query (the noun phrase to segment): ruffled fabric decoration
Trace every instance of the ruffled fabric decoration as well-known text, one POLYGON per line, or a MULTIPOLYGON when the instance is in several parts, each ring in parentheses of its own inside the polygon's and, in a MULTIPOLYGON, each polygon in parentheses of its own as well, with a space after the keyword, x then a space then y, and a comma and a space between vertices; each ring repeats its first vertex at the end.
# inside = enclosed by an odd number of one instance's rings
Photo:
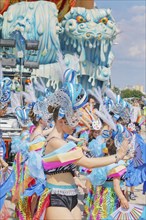
POLYGON ((4 204, 5 199, 8 192, 10 192, 10 191, 14 185, 15 181, 15 174, 13 169, 11 168, 7 168, 9 169, 5 172, 0 171, 0 210, 1 210, 4 204))
POLYGON ((126 186, 138 186, 140 184, 144 183, 146 180, 146 144, 143 139, 140 135, 136 133, 135 148, 135 157, 129 161, 129 163, 127 167, 127 171, 125 175, 126 186))
POLYGON ((117 177, 121 179, 123 175, 126 171, 124 164, 124 161, 119 161, 118 164, 113 164, 103 167, 99 168, 95 168, 93 169, 91 174, 87 176, 91 183, 91 187, 88 194, 84 208, 87 220, 99 220, 107 218, 113 212, 120 206, 120 203, 118 198, 115 192, 113 187, 113 183, 112 179, 117 177))

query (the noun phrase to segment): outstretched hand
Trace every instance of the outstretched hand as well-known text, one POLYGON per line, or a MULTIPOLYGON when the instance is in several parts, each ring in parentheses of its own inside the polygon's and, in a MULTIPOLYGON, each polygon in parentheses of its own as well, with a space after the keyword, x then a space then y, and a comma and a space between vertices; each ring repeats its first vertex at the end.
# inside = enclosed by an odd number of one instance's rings
POLYGON ((135 157, 135 152, 132 152, 128 151, 130 152, 126 155, 125 155, 123 159, 126 160, 127 160, 131 159, 135 157))
POLYGON ((120 203, 121 207, 125 209, 129 209, 129 204, 125 197, 123 197, 120 201, 120 203))

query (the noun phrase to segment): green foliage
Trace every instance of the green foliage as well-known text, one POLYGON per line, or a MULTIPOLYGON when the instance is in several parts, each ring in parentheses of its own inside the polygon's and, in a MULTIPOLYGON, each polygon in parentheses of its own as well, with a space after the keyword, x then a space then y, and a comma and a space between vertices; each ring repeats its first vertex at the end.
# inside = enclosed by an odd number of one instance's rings
POLYGON ((124 89, 126 90, 122 90, 121 93, 121 97, 124 98, 131 98, 132 97, 136 98, 140 98, 145 95, 141 92, 137 90, 124 89))

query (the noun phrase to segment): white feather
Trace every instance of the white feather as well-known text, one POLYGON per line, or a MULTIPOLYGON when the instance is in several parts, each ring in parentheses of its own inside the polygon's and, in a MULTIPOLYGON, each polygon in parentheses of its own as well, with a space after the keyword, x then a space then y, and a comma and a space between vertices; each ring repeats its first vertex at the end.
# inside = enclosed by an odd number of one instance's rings
POLYGON ((116 131, 116 126, 112 119, 111 120, 106 116, 108 115, 104 115, 106 114, 100 111, 96 110, 95 112, 99 118, 101 118, 106 124, 110 126, 110 128, 116 131))
POLYGON ((44 93, 45 87, 36 80, 34 82, 34 86, 36 90, 41 92, 44 93))
POLYGON ((21 95, 19 91, 19 93, 13 92, 11 92, 11 106, 9 110, 9 113, 15 113, 15 111, 16 107, 21 106, 21 95))
POLYGON ((111 89, 107 88, 105 92, 106 92, 106 95, 114 101, 115 104, 116 102, 116 95, 111 89))
POLYGON ((100 87, 96 88, 98 89, 94 88, 93 87, 93 91, 91 90, 89 90, 89 92, 94 98, 95 96, 96 101, 100 103, 100 111, 97 110, 96 112, 98 116, 99 117, 107 124, 113 129, 116 130, 116 126, 111 116, 105 107, 103 103, 102 94, 100 87))
POLYGON ((22 94, 25 98, 25 101, 28 103, 36 102, 37 100, 36 96, 35 95, 35 91, 32 84, 30 84, 26 86, 26 92, 22 92, 22 94))

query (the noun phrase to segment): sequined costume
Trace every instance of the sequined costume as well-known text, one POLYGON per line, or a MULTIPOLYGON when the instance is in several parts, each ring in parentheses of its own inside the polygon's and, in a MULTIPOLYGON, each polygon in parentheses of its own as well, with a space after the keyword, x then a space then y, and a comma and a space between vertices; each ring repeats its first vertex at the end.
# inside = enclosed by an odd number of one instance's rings
POLYGON ((19 205, 19 210, 17 210, 17 217, 20 219, 24 220, 31 219, 35 220, 36 219, 41 219, 42 216, 44 216, 46 208, 49 206, 50 202, 50 195, 58 195, 73 196, 77 196, 77 189, 76 185, 67 186, 63 186, 51 184, 47 182, 46 183, 46 178, 45 173, 50 174, 54 171, 55 175, 56 171, 60 173, 64 172, 65 170, 69 168, 68 173, 70 169, 72 164, 72 163, 79 159, 83 156, 82 150, 76 146, 73 142, 69 142, 60 148, 51 153, 48 154, 42 157, 37 152, 33 151, 29 153, 28 164, 29 171, 30 175, 31 176, 35 179, 35 183, 25 190, 23 195, 23 199, 21 199, 21 203, 19 205), (36 211, 33 217, 31 216, 30 207, 30 199, 31 197, 35 192, 39 197, 37 206, 36 211), (60 167, 60 171, 58 170, 60 167))
MULTIPOLYGON (((46 155, 42 155, 37 151, 41 145, 41 140, 37 143, 32 142, 26 145, 24 155, 27 159, 27 163, 29 174, 35 181, 32 185, 24 190, 23 196, 19 205, 19 209, 17 209, 17 217, 22 220, 30 220, 43 219, 45 214, 46 208, 49 206, 53 206, 54 202, 56 207, 56 201, 60 198, 56 198, 58 194, 64 197, 69 201, 69 196, 73 196, 77 197, 76 186, 74 185, 64 185, 66 186, 50 184, 50 183, 46 181, 46 175, 67 172, 73 173, 74 166, 72 164, 83 156, 82 149, 77 147, 72 141, 68 143, 54 151, 46 155), (34 213, 31 214, 30 205, 31 198, 35 194, 38 199, 34 213)), ((75 128, 79 121, 80 114, 81 113, 77 110, 85 104, 87 99, 85 91, 80 84, 73 84, 67 81, 64 82, 63 88, 58 90, 51 94, 43 101, 37 102, 33 108, 34 114, 39 115, 39 119, 52 123, 53 119, 53 113, 47 111, 49 105, 56 109, 58 108, 58 120, 65 118, 68 125, 75 128)), ((75 202, 73 206, 68 205, 71 210, 75 204, 75 202)), ((58 206, 60 205, 58 202, 58 206)))
MULTIPOLYGON (((101 168, 97 168, 93 169, 91 174, 88 177, 92 184, 87 197, 84 209, 85 209, 86 219, 93 220, 101 220, 105 219, 120 206, 120 203, 118 198, 115 192, 114 193, 113 182, 113 178, 117 177, 121 177, 121 180, 123 175, 126 171, 126 169, 122 161, 117 164, 114 164, 106 166, 101 168)), ((121 182, 121 188, 122 186, 122 180, 121 182)))
MULTIPOLYGON (((0 215, 1 219, 6 219, 4 220, 8 219, 9 215, 8 211, 7 210, 7 209, 4 204, 7 194, 8 193, 9 193, 13 186, 15 182, 15 174, 13 169, 11 168, 13 167, 8 167, 8 170, 5 172, 0 169, 0 215)), ((1 155, 0 157, 3 158, 4 158, 5 153, 5 149, 3 140, 1 141, 0 142, 0 149, 1 155)))
POLYGON ((139 134, 135 133, 135 157, 131 160, 129 162, 127 166, 127 171, 125 175, 126 186, 137 186, 145 182, 146 180, 146 142, 145 144, 144 140, 139 134))
POLYGON ((19 217, 21 220, 21 212, 25 213, 27 219, 31 218, 31 214, 30 210, 31 204, 31 197, 28 197, 24 198, 23 195, 24 191, 29 187, 34 184, 35 184, 35 179, 31 176, 30 175, 28 168, 28 163, 29 153, 34 152, 35 152, 41 156, 44 150, 44 148, 46 140, 44 137, 40 137, 30 142, 29 139, 29 133, 28 131, 24 131, 19 138, 17 137, 12 139, 12 152, 16 153, 15 159, 13 165, 16 177, 16 181, 14 186, 12 190, 12 202, 16 202, 15 213, 16 211, 16 216, 14 217, 19 217))

